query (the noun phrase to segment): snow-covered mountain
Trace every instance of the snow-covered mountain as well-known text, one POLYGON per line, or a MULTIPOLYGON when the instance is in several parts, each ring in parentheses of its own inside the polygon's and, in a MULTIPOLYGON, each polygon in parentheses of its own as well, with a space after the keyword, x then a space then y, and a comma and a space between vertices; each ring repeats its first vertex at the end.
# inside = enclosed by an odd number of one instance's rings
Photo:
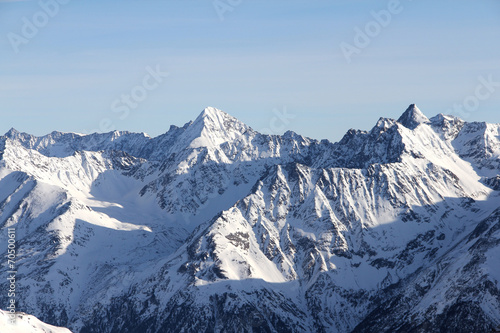
POLYGON ((72 333, 67 328, 56 327, 42 322, 33 316, 22 313, 15 313, 15 319, 12 319, 10 313, 0 310, 0 332, 11 333, 72 333))
MULTIPOLYGON (((370 131, 351 130, 337 143, 310 139, 289 131, 280 136, 260 134, 228 114, 213 108, 206 108, 197 119, 157 137, 126 132, 84 135, 54 132, 41 138, 11 130, 0 138, 0 243, 7 244, 7 228, 16 228, 18 309, 51 324, 70 328, 74 332, 487 332, 500 323, 500 124, 472 123, 441 114, 429 119, 413 104, 396 120, 382 117, 370 131)), ((0 295, 1 304, 7 304, 6 295, 0 295)), ((0 281, 6 291, 8 282, 0 281)), ((8 269, 2 265, 2 277, 8 269)))

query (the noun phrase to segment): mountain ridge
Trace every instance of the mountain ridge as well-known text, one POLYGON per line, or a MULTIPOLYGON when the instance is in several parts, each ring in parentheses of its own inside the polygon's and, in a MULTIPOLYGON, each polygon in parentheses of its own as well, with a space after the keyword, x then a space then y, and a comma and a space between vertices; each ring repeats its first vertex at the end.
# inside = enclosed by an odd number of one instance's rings
POLYGON ((370 131, 349 130, 339 142, 319 141, 288 132, 281 136, 260 134, 225 112, 208 107, 194 120, 154 138, 132 133, 77 135, 27 136, 10 131, 0 139, 5 144, 0 153, 0 226, 18 229, 20 298, 18 307, 48 323, 67 327, 76 332, 175 331, 391 332, 416 331, 426 326, 429 332, 487 330, 500 324, 499 273, 490 269, 500 250, 500 236, 496 230, 500 195, 495 181, 499 176, 500 124, 467 123, 455 117, 440 115, 428 119, 413 103, 398 120, 381 118, 370 131), (479 320, 460 325, 454 309, 479 320), (480 291, 487 308, 473 302, 474 290, 480 291), (413 316, 406 316, 390 304, 397 304, 413 316), (469 280, 470 290, 456 288, 469 280), (412 307, 406 308, 404 300, 411 300, 412 307))

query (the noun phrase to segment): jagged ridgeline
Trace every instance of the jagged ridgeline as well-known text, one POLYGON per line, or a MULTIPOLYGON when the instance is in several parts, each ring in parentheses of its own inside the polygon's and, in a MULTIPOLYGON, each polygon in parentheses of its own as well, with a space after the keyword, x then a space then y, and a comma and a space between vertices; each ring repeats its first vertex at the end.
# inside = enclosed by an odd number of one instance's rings
MULTIPOLYGON (((413 104, 397 120, 381 118, 370 131, 351 130, 337 143, 310 139, 289 131, 282 135, 263 135, 218 109, 207 108, 193 121, 181 127, 172 126, 167 133, 153 138, 143 133, 117 132, 85 135, 55 132, 39 138, 13 129, 0 138, 0 244, 7 244, 8 228, 16 228, 17 262, 17 309, 55 326, 67 327, 74 332, 382 332, 489 332, 500 324, 500 125, 465 121, 441 114, 429 119, 413 104)), ((0 304, 8 304, 7 293, 1 293, 0 304)), ((0 288, 7 291, 7 280, 1 279, 0 288)), ((9 269, 2 266, 2 277, 9 269)), ((6 255, 6 245, 0 251, 6 255)))

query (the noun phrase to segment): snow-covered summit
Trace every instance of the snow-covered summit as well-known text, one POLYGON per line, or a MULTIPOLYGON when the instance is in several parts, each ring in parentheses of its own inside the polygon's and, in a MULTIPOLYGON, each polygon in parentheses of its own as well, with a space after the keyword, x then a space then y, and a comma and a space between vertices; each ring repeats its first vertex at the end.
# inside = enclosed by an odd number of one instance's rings
MULTIPOLYGON (((370 131, 350 130, 340 142, 317 141, 289 131, 282 135, 262 135, 227 113, 208 107, 194 120, 181 127, 173 126, 164 134, 152 139, 142 134, 114 132, 82 136, 75 134, 54 132, 42 138, 11 131, 0 140, 0 244, 7 244, 8 228, 15 228, 19 253, 17 264, 19 287, 18 309, 54 325, 68 327, 76 332, 202 332, 206 331, 327 332, 399 332, 435 327, 437 331, 484 332, 500 322, 500 271, 496 269, 499 253, 500 125, 468 122, 441 115, 429 120, 412 104, 398 121, 382 117, 370 131)), ((6 294, 0 295, 0 304, 7 304, 6 294)), ((0 289, 7 290, 6 279, 0 282, 0 289)))
POLYGON ((207 108, 204 108, 198 117, 203 118, 209 118, 213 120, 218 119, 229 117, 233 117, 232 116, 225 112, 217 108, 209 106, 205 107, 207 108))
POLYGON ((189 127, 186 132, 192 135, 191 148, 204 147, 210 147, 217 146, 225 142, 234 140, 243 135, 248 131, 252 131, 250 127, 245 124, 234 117, 220 110, 213 107, 206 107, 189 127))
POLYGON ((400 117, 397 121, 406 127, 413 130, 419 125, 423 123, 430 123, 429 119, 425 116, 415 104, 411 104, 406 110, 400 117))

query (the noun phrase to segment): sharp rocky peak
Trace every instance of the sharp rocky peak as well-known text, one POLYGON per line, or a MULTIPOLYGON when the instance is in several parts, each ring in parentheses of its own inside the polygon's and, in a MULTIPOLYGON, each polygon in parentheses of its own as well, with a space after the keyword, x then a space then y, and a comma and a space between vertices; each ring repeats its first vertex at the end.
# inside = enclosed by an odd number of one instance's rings
POLYGON ((223 111, 219 109, 212 107, 208 106, 210 107, 206 107, 201 113, 199 117, 215 119, 219 117, 225 117, 230 116, 230 115, 223 111))
POLYGON ((14 128, 12 128, 4 135, 9 137, 16 136, 14 135, 21 133, 14 128))
POLYGON ((19 131, 14 128, 11 128, 9 131, 4 134, 4 136, 12 140, 15 140, 21 137, 25 137, 27 136, 32 137, 32 135, 22 132, 19 131))
POLYGON ((234 117, 219 109, 212 107, 206 107, 194 121, 192 124, 193 127, 202 126, 202 127, 213 128, 213 127, 222 128, 231 123, 237 123, 246 127, 245 125, 234 117))
POLYGON ((200 114, 193 123, 189 125, 188 132, 192 138, 190 147, 194 148, 204 146, 211 146, 218 145, 224 142, 233 140, 242 135, 252 130, 251 128, 234 117, 220 110, 213 107, 206 107, 200 114))
POLYGON ((404 126, 412 130, 413 130, 421 124, 424 123, 430 123, 429 119, 425 116, 415 104, 411 104, 401 116, 398 120, 399 124, 400 123, 404 126))

